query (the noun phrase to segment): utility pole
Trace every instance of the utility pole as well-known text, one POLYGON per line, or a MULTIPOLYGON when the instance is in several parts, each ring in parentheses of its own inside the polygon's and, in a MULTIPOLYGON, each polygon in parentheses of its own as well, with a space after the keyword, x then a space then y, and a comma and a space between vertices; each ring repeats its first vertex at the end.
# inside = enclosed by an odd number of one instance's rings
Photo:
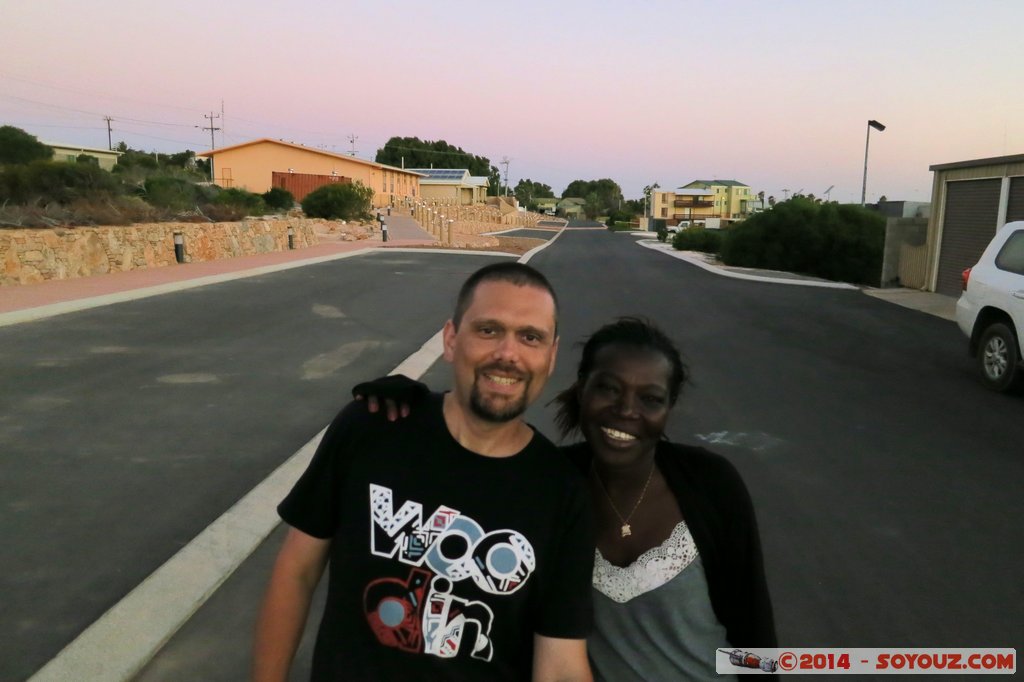
POLYGON ((509 180, 509 169, 510 159, 507 157, 503 157, 500 164, 505 166, 505 196, 508 196, 508 192, 509 188, 508 184, 509 180))
MULTIPOLYGON (((210 131, 211 139, 211 152, 215 147, 214 131, 218 131, 222 128, 214 126, 214 120, 221 117, 220 115, 216 115, 212 112, 208 115, 204 115, 204 118, 209 119, 209 126, 194 126, 197 128, 210 131)), ((213 157, 210 155, 210 179, 212 183, 214 180, 214 174, 213 157)))
POLYGON ((109 115, 104 117, 107 124, 108 134, 108 149, 111 150, 113 149, 112 144, 112 140, 111 133, 112 135, 111 126, 112 119, 109 115))
POLYGON ((347 138, 351 144, 350 156, 356 156, 357 151, 355 147, 355 144, 359 137, 351 133, 347 138))

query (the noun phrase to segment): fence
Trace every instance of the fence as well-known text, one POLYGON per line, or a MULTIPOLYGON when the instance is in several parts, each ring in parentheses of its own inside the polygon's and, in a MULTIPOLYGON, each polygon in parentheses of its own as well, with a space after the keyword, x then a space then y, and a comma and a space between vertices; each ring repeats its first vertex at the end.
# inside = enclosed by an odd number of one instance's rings
POLYGON ((885 287, 900 286, 908 288, 923 289, 925 285, 927 262, 927 249, 926 242, 928 218, 887 218, 882 271, 880 286, 885 287))
POLYGON ((444 244, 453 244, 453 233, 476 235, 509 227, 534 227, 547 217, 537 213, 514 210, 507 212, 496 206, 478 204, 467 206, 445 201, 432 202, 408 200, 397 203, 411 211, 411 215, 425 230, 444 244))

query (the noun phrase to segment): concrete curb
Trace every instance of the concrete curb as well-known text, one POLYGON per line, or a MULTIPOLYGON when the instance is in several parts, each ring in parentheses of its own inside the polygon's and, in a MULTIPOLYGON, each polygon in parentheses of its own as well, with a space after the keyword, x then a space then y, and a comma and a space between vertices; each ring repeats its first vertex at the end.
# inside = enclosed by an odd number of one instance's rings
POLYGON ((767 283, 826 288, 850 290, 859 290, 861 287, 841 282, 836 282, 768 277, 737 272, 706 263, 700 258, 687 252, 677 251, 670 246, 650 239, 637 241, 639 245, 687 262, 713 273, 730 278, 767 283))

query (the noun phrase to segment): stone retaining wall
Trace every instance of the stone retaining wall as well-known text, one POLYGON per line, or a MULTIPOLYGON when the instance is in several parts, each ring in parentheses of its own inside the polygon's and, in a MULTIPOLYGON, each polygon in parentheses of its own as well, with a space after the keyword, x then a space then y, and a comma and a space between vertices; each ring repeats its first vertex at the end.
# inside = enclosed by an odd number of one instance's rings
POLYGON ((159 223, 122 226, 39 229, 0 229, 0 286, 8 286, 175 264, 173 235, 179 231, 184 237, 186 262, 214 260, 284 250, 288 248, 287 229, 293 227, 295 249, 318 244, 317 227, 324 231, 323 221, 297 218, 282 219, 257 219, 228 223, 159 223))

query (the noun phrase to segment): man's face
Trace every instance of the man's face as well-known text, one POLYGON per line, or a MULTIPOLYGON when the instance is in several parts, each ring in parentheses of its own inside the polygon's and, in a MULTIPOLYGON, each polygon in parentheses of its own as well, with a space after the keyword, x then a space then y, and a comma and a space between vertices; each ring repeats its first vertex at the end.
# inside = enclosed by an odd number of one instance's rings
POLYGON ((503 281, 486 281, 479 284, 457 330, 450 319, 444 327, 444 357, 453 365, 454 377, 453 395, 459 405, 477 417, 492 422, 507 422, 521 415, 539 395, 554 368, 558 342, 555 332, 555 304, 549 293, 541 287, 519 286, 503 281))

